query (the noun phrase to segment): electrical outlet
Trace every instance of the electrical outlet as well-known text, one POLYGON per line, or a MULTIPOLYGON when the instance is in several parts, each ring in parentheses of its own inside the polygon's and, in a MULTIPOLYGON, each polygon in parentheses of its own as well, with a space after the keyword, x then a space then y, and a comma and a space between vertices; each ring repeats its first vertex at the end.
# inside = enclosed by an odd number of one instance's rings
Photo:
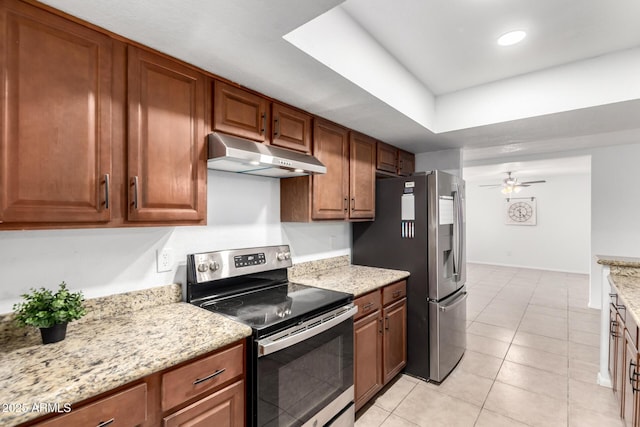
POLYGON ((168 272, 172 270, 173 258, 172 249, 168 248, 165 248, 157 250, 157 272, 159 273, 164 272, 168 272))

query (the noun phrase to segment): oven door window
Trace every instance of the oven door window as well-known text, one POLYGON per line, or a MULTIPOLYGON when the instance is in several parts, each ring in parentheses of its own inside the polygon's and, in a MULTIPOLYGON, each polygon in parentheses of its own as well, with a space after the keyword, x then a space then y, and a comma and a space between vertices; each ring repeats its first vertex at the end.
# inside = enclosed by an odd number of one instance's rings
POLYGON ((284 348, 274 353, 259 358, 257 364, 257 387, 258 391, 257 414, 258 426, 298 426, 302 425, 353 385, 353 320, 349 318, 328 330, 289 347, 284 348))

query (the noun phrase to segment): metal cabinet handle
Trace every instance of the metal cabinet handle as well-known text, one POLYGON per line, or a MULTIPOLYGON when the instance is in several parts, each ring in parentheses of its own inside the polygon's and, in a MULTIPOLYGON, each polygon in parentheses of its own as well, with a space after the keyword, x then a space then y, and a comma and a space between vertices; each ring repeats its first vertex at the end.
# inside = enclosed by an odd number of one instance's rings
POLYGON ((379 333, 382 334, 383 332, 383 320, 381 317, 379 320, 379 333))
POLYGON ((266 130, 266 113, 262 113, 261 115, 262 121, 262 127, 260 131, 260 134, 264 134, 266 130))
POLYGON ((618 322, 614 320, 610 320, 610 328, 609 330, 611 337, 617 338, 618 336, 616 333, 615 329, 617 328, 618 324, 618 322))
POLYGON ((626 310, 626 308, 624 304, 616 304, 616 308, 620 310, 626 310))
POLYGON ((134 176, 132 182, 134 194, 133 197, 133 207, 134 209, 138 209, 138 191, 139 181, 138 176, 134 176))
POLYGON ((633 394, 639 391, 640 391, 635 385, 634 382, 637 382, 638 378, 640 375, 635 369, 637 365, 631 359, 629 366, 629 380, 632 387, 633 394))
POLYGON ((392 293, 392 297, 395 298, 399 297, 401 294, 402 293, 401 290, 397 290, 392 293))
POLYGON ((385 330, 389 330, 389 317, 387 317, 389 316, 385 317, 385 330))
POLYGON ((109 205, 110 183, 110 178, 109 174, 105 174, 104 176, 105 188, 105 209, 109 209, 109 205))
POLYGON ((279 118, 275 118, 274 120, 275 128, 274 136, 277 138, 280 137, 280 123, 279 118))
POLYGON ((347 212, 348 210, 348 199, 346 196, 344 199, 344 211, 347 212))
POLYGON ((226 369, 224 368, 216 371, 210 375, 206 377, 200 379, 196 379, 193 383, 193 385, 197 385, 212 379, 218 376, 224 372, 225 372, 226 369))
POLYGON ((115 418, 110 418, 112 419, 102 422, 101 422, 95 427, 103 427, 107 426, 111 424, 115 421, 115 418))
POLYGON ((351 209, 354 210, 355 208, 355 198, 351 198, 351 209))
POLYGON ((368 303, 363 306, 363 312, 369 311, 373 306, 373 303, 371 302, 368 303))

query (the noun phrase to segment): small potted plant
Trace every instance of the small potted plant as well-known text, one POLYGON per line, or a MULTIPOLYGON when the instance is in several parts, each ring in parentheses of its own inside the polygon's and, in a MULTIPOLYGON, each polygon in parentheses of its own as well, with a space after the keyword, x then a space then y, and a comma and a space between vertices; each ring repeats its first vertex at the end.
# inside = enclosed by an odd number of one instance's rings
POLYGON ((55 343, 64 339, 66 334, 67 323, 80 318, 86 314, 83 304, 83 296, 81 292, 72 293, 68 290, 64 280, 55 293, 43 287, 37 290, 32 288, 30 293, 21 295, 25 301, 14 305, 17 323, 22 326, 32 326, 40 328, 43 344, 55 343))

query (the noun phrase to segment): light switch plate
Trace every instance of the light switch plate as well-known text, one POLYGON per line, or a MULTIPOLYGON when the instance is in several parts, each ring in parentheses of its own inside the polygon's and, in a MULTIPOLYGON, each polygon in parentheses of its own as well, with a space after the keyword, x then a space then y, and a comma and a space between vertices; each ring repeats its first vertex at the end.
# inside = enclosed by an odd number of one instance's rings
POLYGON ((159 273, 164 272, 168 272, 172 270, 173 258, 173 250, 169 248, 157 249, 157 272, 159 273))

